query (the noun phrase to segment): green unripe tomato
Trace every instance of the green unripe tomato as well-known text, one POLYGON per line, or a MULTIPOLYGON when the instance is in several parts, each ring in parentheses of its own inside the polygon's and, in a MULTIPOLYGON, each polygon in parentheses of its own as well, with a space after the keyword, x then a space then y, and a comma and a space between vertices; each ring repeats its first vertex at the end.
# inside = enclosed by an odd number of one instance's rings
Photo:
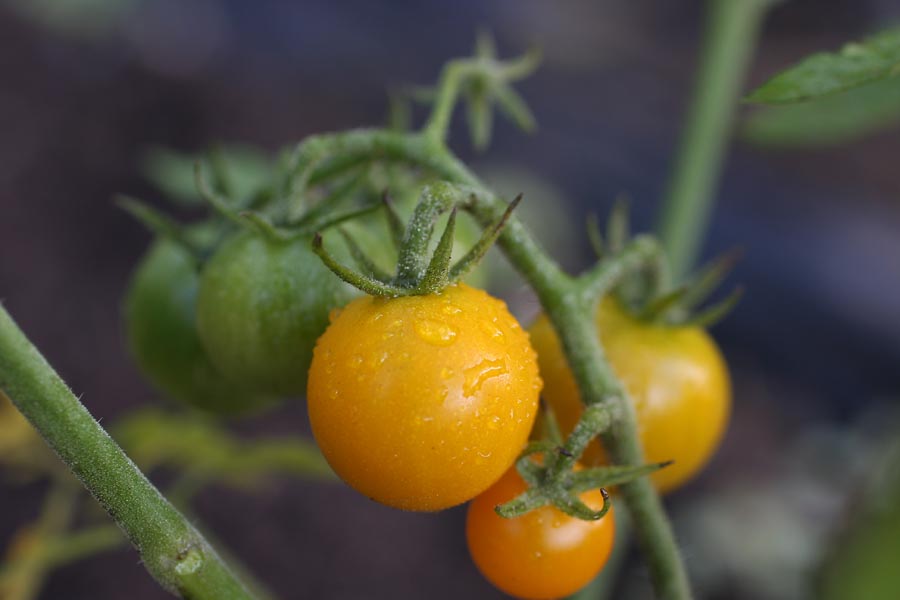
POLYGON ((199 284, 199 276, 196 262, 187 249, 174 242, 161 239, 154 243, 135 271, 125 298, 124 309, 126 334, 132 354, 144 375, 162 392, 166 395, 206 411, 224 414, 237 413, 269 403, 267 399, 240 387, 225 379, 209 360, 196 332, 196 302, 199 284))
POLYGON ((216 367, 237 384, 284 396, 305 395, 307 375, 315 342, 328 325, 330 311, 345 304, 351 298, 350 289, 325 267, 311 249, 311 240, 304 237, 285 242, 274 241, 252 232, 241 232, 225 242, 203 269, 198 298, 198 331, 205 348, 216 367))

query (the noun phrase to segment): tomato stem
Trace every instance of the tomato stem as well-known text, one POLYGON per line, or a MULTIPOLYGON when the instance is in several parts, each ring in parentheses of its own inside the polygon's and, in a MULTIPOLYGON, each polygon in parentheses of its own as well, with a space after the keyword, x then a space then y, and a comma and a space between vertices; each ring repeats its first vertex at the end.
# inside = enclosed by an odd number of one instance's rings
POLYGON ((18 327, 4 308, 0 305, 0 387, 123 530, 140 553, 144 565, 164 588, 183 597, 201 599, 252 598, 250 593, 192 524, 166 500, 100 426, 18 327))
POLYGON ((713 210, 715 189, 721 173, 742 84, 755 46, 762 18, 775 0, 709 0, 704 38, 700 50, 700 65, 684 130, 663 202, 657 229, 671 262, 674 276, 677 282, 691 270, 697 258, 713 210))
POLYGON ((428 185, 421 191, 421 197, 407 226, 400 248, 395 286, 412 288, 418 286, 424 279, 428 266, 428 246, 433 234, 435 224, 440 216, 453 208, 460 196, 459 190, 446 182, 439 181, 428 185))

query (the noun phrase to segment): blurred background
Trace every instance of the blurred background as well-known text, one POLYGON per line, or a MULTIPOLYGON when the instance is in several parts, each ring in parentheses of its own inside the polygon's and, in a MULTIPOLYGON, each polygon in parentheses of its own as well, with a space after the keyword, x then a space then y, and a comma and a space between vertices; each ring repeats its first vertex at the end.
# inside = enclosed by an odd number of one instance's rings
MULTIPOLYGON (((487 154, 473 153, 460 123, 451 140, 455 149, 510 195, 521 191, 542 224, 539 234, 572 269, 588 264, 582 214, 607 211, 621 191, 632 196, 636 229, 652 229, 692 83, 703 13, 702 2, 540 1, 375 2, 192 0, 2 0, 0 15, 0 300, 96 417, 108 424, 131 409, 160 401, 126 354, 119 307, 129 274, 152 238, 111 201, 121 191, 158 203, 163 193, 148 182, 140 165, 153 145, 197 153, 216 143, 245 143, 273 153, 311 133, 381 123, 386 118, 388 85, 432 83, 445 59, 469 53, 479 26, 494 32, 503 57, 537 44, 545 51, 542 69, 519 87, 539 120, 539 132, 528 138, 503 121, 487 154)), ((667 500, 701 598, 817 598, 832 553, 871 504, 864 491, 878 485, 889 444, 896 440, 900 367, 900 129, 880 125, 874 132, 801 147, 739 132, 731 148, 704 257, 742 246, 745 256, 728 282, 744 284, 748 292, 735 312, 713 330, 733 369, 736 406, 724 446, 703 476, 667 500)), ((283 598, 499 598, 471 564, 466 553, 462 508, 434 515, 406 514, 378 506, 341 485, 280 481, 251 492, 210 487, 196 501, 197 516, 283 598)), ((770 11, 746 89, 813 51, 837 48, 900 19, 897 0, 793 0, 770 11)), ((52 574, 40 597, 70 599, 165 598, 131 551, 122 548, 61 569, 52 574)), ((36 517, 46 484, 11 485, 0 482, 0 549, 6 546, 19 525, 36 517)), ((238 426, 245 433, 308 431, 302 401, 238 426)), ((619 577, 616 597, 648 598, 650 580, 635 556, 619 577)), ((505 289, 517 312, 526 321, 536 308, 519 288, 505 289)), ((742 106, 741 123, 753 111, 742 106)))

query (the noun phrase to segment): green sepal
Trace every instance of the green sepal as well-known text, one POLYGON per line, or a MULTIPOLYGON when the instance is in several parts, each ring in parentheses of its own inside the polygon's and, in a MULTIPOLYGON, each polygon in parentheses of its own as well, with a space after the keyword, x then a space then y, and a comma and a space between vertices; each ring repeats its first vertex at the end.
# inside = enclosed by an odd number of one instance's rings
POLYGON ((599 219, 596 214, 592 212, 587 216, 586 227, 587 234, 590 246, 594 253, 597 260, 602 260, 606 253, 605 241, 599 225, 599 219))
POLYGON ((711 327, 720 321, 733 311, 743 296, 745 290, 741 287, 737 287, 723 300, 695 314, 683 322, 683 325, 707 328, 711 327))
POLYGON ((467 275, 483 258, 498 238, 516 207, 521 203, 523 195, 519 194, 508 206, 500 218, 486 228, 482 236, 470 250, 450 269, 449 278, 452 283, 458 281, 467 275))
POLYGON ((343 265, 324 249, 321 233, 317 233, 313 236, 312 245, 313 251, 333 273, 347 283, 370 295, 394 297, 412 294, 412 290, 388 284, 366 275, 354 271, 343 265))
POLYGON ((450 268, 456 221, 457 210, 455 206, 451 211, 443 233, 436 247, 431 260, 419 285, 420 289, 429 293, 435 293, 447 286, 450 268))
POLYGON ((374 263, 362 249, 352 236, 343 228, 338 228, 338 231, 341 235, 350 253, 351 257, 362 272, 371 278, 383 281, 390 279, 390 275, 384 271, 374 263))
POLYGON ((570 491, 577 493, 592 489, 611 487, 628 483, 634 480, 651 474, 674 463, 674 461, 664 461, 664 462, 648 464, 637 466, 623 466, 617 465, 588 468, 580 471, 574 472, 571 479, 570 491))
POLYGON ((382 202, 384 206, 389 229, 395 250, 399 251, 402 245, 405 236, 406 228, 400 216, 397 211, 389 194, 385 191, 382 196, 382 202))
POLYGON ((198 260, 202 258, 203 249, 191 240, 187 234, 185 226, 158 210, 132 197, 124 195, 116 195, 116 204, 137 220, 158 237, 169 239, 182 247, 198 260))
POLYGON ((617 254, 623 250, 630 237, 630 202, 626 196, 622 195, 617 198, 609 215, 607 226, 607 246, 609 254, 617 254))

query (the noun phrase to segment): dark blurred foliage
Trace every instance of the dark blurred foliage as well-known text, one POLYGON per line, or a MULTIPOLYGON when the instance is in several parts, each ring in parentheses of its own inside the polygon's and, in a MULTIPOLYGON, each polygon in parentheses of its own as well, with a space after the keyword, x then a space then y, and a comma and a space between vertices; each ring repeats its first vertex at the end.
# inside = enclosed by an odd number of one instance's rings
MULTIPOLYGON (((273 151, 310 133, 383 122, 387 85, 432 82, 445 59, 468 53, 480 25, 495 33, 502 53, 517 53, 534 43, 544 48, 545 65, 521 87, 541 126, 532 139, 503 124, 486 158, 472 153, 460 128, 452 140, 463 156, 486 168, 516 166, 557 185, 575 206, 544 206, 544 211, 605 212, 620 191, 632 195, 637 225, 650 229, 676 142, 696 59, 702 11, 701 2, 481 1, 438 2, 171 0, 82 0, 95 11, 61 14, 51 0, 0 3, 0 299, 96 416, 107 422, 138 405, 158 401, 126 355, 120 332, 120 300, 129 272, 151 238, 110 201, 120 191, 157 201, 160 195, 141 178, 137 165, 144 149, 153 143, 196 152, 218 141, 241 141, 273 151)), ((785 456, 813 426, 839 432, 876 406, 896 401, 900 376, 900 181, 897 169, 900 137, 894 129, 852 144, 827 149, 778 151, 735 143, 731 150, 705 255, 743 246, 746 255, 732 278, 749 290, 738 310, 714 330, 734 368, 736 395, 734 420, 723 450, 702 479, 671 499, 677 514, 740 483, 758 491, 786 475, 785 456)), ((438 515, 410 515, 374 505, 341 486, 279 483, 254 493, 205 491, 196 506, 200 518, 284 598, 498 597, 468 563, 460 508, 438 515)), ((838 47, 900 17, 897 0, 796 0, 771 11, 748 86, 815 50, 838 47)), ((42 597, 76 599, 164 597, 129 551, 118 551, 63 569, 52 577, 42 597)), ((37 484, 24 488, 0 487, 0 547, 20 523, 34 518, 44 487, 37 484)), ((306 429, 303 404, 297 403, 242 428, 287 433, 306 429)), ((758 597, 737 574, 711 587, 710 597, 758 597)), ((647 576, 638 569, 624 585, 640 596, 647 576)), ((587 260, 586 238, 575 230, 570 240, 587 260)))

